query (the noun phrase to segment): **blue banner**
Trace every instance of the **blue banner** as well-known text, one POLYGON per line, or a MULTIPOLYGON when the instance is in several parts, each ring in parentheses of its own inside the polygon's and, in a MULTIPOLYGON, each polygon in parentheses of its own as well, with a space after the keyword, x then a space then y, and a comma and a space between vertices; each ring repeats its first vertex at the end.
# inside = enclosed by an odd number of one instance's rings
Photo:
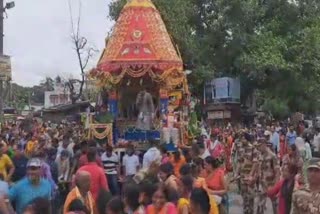
POLYGON ((151 140, 160 140, 160 132, 156 130, 147 130, 149 131, 144 130, 140 130, 133 128, 129 128, 125 131, 124 135, 124 139, 128 141, 137 141, 139 142, 151 140))
POLYGON ((118 101, 116 100, 110 100, 112 99, 108 100, 108 107, 109 111, 115 119, 116 117, 117 119, 118 111, 118 101))

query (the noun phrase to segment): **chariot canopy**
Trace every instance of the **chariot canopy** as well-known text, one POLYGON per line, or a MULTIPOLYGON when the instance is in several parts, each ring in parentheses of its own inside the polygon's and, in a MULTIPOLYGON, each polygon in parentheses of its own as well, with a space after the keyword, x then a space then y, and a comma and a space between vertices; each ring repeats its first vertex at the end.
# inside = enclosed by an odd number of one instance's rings
POLYGON ((120 84, 124 77, 133 78, 142 78, 148 76, 154 82, 158 84, 161 88, 169 90, 179 87, 188 93, 187 80, 183 68, 183 63, 177 49, 173 44, 159 12, 150 0, 129 0, 122 10, 110 37, 106 39, 106 46, 96 67, 90 71, 90 77, 94 78, 100 86, 116 86, 120 84))

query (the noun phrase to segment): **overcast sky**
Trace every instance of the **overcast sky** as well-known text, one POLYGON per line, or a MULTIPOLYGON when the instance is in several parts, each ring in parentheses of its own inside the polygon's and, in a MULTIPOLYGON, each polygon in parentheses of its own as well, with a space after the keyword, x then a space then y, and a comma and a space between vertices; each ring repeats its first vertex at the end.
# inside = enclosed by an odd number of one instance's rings
MULTIPOLYGON (((5 31, 4 48, 5 54, 12 55, 12 65, 13 81, 24 86, 31 86, 37 84, 47 76, 54 77, 58 74, 68 78, 71 75, 76 78, 79 73, 78 62, 70 40, 71 28, 68 0, 15 0, 16 7, 7 11, 8 17, 5 21, 5 31)), ((91 66, 95 65, 99 57, 104 46, 105 38, 113 24, 108 18, 108 3, 112 0, 82 0, 81 30, 81 34, 87 38, 89 43, 99 51, 91 62, 91 66)), ((79 0, 70 0, 73 8, 73 15, 75 19, 78 16, 79 0)))

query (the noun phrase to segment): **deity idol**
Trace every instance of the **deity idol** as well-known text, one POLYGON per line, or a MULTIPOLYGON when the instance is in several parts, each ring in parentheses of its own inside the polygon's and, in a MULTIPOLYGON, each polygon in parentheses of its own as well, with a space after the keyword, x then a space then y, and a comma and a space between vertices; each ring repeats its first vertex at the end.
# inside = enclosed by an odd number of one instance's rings
POLYGON ((142 90, 144 91, 139 92, 136 99, 136 104, 137 108, 139 111, 139 113, 136 126, 137 129, 146 130, 151 130, 153 125, 154 113, 155 110, 153 102, 152 95, 148 92, 146 90, 142 90))
POLYGON ((168 107, 168 111, 169 111, 167 115, 164 115, 165 123, 163 129, 163 135, 164 141, 168 144, 169 144, 171 140, 173 140, 172 141, 176 148, 177 147, 179 142, 179 129, 174 126, 178 123, 178 121, 176 116, 174 113, 172 108, 170 107, 168 107))

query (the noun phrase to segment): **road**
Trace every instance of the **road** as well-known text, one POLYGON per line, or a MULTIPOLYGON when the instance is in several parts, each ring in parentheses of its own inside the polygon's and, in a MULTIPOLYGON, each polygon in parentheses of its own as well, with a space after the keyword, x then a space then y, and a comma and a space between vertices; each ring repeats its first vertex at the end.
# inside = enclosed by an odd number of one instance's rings
MULTIPOLYGON (((235 193, 229 193, 229 197, 230 207, 229 214, 243 214, 242 199, 243 198, 239 195, 235 193)), ((268 198, 267 205, 267 209, 265 213, 263 214, 273 214, 271 202, 268 198)), ((255 214, 259 214, 261 213, 257 213, 255 214)))

